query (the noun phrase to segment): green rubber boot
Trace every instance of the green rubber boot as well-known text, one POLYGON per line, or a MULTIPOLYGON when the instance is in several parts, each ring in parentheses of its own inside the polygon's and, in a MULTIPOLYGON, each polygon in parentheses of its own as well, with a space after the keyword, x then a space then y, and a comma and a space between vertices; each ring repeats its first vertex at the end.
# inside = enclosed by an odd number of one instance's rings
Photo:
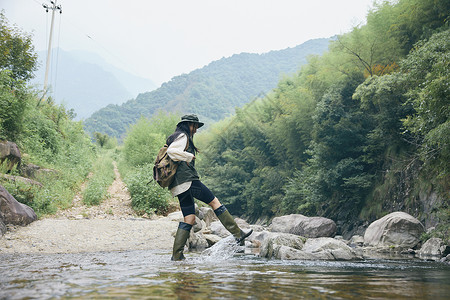
POLYGON ((225 228, 235 237, 236 241, 239 245, 244 246, 245 244, 245 238, 246 238, 252 234, 253 230, 251 230, 246 233, 239 228, 234 219, 228 211, 224 205, 223 205, 218 208, 219 209, 214 210, 215 213, 218 218, 225 228))
POLYGON ((188 238, 189 238, 190 232, 192 225, 187 223, 181 222, 180 222, 176 233, 174 242, 173 247, 173 254, 171 260, 173 261, 177 261, 184 260, 185 258, 183 254, 184 247, 188 238))

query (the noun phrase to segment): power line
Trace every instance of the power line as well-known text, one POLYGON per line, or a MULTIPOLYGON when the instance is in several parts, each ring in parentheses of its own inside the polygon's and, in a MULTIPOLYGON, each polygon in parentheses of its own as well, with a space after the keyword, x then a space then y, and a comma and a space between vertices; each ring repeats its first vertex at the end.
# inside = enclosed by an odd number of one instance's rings
POLYGON ((55 11, 59 11, 61 15, 62 13, 62 9, 61 5, 57 5, 57 0, 52 0, 49 2, 53 5, 51 6, 46 5, 48 4, 42 4, 42 5, 46 10, 47 14, 51 9, 52 11, 52 17, 50 31, 49 42, 47 56, 46 67, 44 85, 44 95, 47 91, 48 77, 49 68, 51 59, 51 51, 52 37, 53 31, 54 19, 55 11))

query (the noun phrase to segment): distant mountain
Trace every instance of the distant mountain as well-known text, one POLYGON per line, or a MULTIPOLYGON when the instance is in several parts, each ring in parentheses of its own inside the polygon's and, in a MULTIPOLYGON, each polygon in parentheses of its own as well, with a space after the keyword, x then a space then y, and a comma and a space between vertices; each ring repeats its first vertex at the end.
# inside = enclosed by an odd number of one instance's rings
MULTIPOLYGON (((64 103, 67 108, 73 109, 77 115, 76 119, 83 119, 87 118, 94 112, 110 104, 120 104, 137 96, 139 93, 151 91, 157 87, 151 80, 142 78, 131 74, 117 68, 109 64, 102 58, 98 55, 92 53, 76 51, 65 51, 61 49, 52 49, 52 65, 51 72, 49 76, 50 94, 55 99, 57 103, 64 103)), ((32 82, 42 88, 45 76, 46 52, 40 52, 38 55, 41 67, 36 73, 36 76, 32 82)))
POLYGON ((315 54, 319 55, 327 50, 331 38, 326 39, 314 39, 292 48, 260 54, 241 53, 215 61, 200 69, 173 78, 156 90, 140 94, 135 98, 120 105, 109 105, 96 112, 84 122, 85 128, 89 133, 100 132, 120 138, 124 135, 130 124, 134 124, 141 116, 150 117, 159 110, 187 113, 196 113, 205 121, 217 121, 233 114, 236 107, 241 107, 259 95, 266 93, 276 87, 283 74, 292 74, 299 70, 300 66, 306 63, 307 56, 315 54))

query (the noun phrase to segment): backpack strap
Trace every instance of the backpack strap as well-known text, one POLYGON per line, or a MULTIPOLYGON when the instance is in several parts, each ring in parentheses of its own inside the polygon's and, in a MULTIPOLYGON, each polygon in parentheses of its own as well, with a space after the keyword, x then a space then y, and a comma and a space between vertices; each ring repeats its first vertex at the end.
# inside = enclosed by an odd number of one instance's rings
POLYGON ((186 146, 184 150, 185 151, 188 149, 189 145, 189 138, 187 138, 187 142, 186 146))

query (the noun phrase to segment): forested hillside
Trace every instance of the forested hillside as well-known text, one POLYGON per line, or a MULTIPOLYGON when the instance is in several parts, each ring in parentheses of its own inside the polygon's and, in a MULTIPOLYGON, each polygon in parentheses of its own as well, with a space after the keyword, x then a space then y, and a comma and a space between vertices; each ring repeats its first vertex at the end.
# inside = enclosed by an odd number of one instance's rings
POLYGON ((255 97, 273 89, 284 74, 292 74, 299 70, 300 66, 305 63, 308 56, 314 54, 322 54, 328 47, 330 39, 315 39, 293 48, 261 54, 252 54, 246 53, 238 54, 213 62, 206 66, 190 73, 177 76, 154 91, 141 94, 136 98, 121 105, 109 105, 93 114, 84 124, 87 131, 91 133, 96 132, 106 133, 111 136, 122 137, 130 125, 135 123, 142 115, 149 118, 159 110, 174 112, 190 112, 195 113, 205 120, 210 121, 217 121, 233 114, 236 107, 240 107, 255 97))
POLYGON ((330 51, 322 56, 313 57, 296 75, 284 78, 272 92, 238 110, 236 116, 221 122, 201 137, 199 163, 204 179, 233 213, 253 219, 268 218, 281 214, 298 213, 311 216, 320 215, 336 220, 341 234, 355 232, 361 226, 389 212, 399 210, 407 212, 419 218, 427 228, 438 225, 436 233, 448 237, 450 186, 450 102, 449 98, 450 44, 449 16, 450 2, 442 0, 401 0, 378 4, 369 12, 366 24, 338 37, 330 46, 330 51))

